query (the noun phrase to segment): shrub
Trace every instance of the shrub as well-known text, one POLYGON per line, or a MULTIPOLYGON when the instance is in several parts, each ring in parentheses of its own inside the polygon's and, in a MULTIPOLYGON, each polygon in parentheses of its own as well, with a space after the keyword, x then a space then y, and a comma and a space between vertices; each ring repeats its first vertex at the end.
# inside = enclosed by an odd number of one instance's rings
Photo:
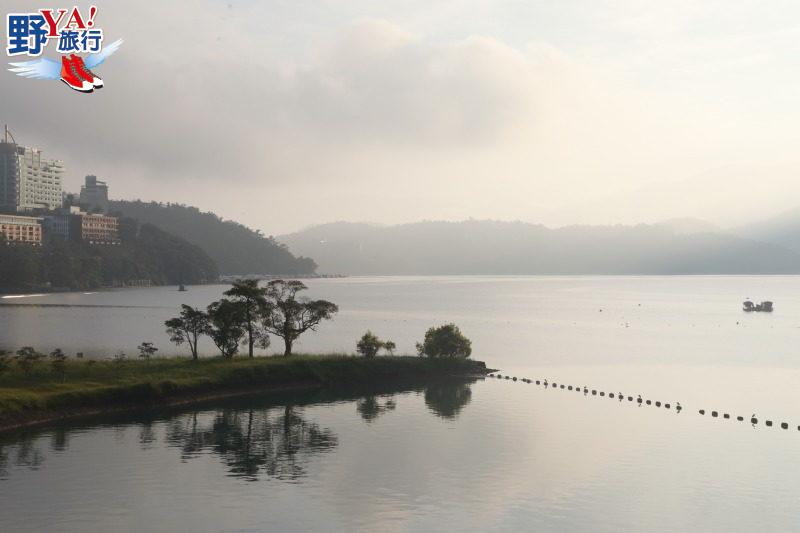
POLYGON ((371 331, 367 331, 358 342, 356 346, 357 352, 367 358, 373 358, 377 355, 378 351, 382 348, 386 349, 391 355, 396 347, 395 342, 389 341, 383 341, 376 336, 371 331))
POLYGON ((428 329, 423 342, 416 345, 419 355, 434 358, 468 358, 471 354, 471 341, 464 336, 456 325, 451 323, 438 327, 428 329))
POLYGON ((59 348, 57 348, 50 353, 51 366, 56 374, 60 375, 62 382, 66 381, 65 380, 66 368, 66 361, 67 357, 65 353, 59 348))
POLYGON ((357 352, 367 358, 374 358, 383 344, 379 338, 370 331, 367 331, 358 342, 356 346, 357 352))
POLYGON ((152 356, 158 351, 158 347, 157 349, 152 342, 142 342, 138 347, 139 353, 139 357, 149 361, 152 356))
POLYGON ((16 351, 16 358, 17 363, 26 375, 29 376, 34 368, 35 364, 42 356, 42 355, 35 351, 34 347, 26 346, 16 351))
POLYGON ((1 374, 8 370, 11 364, 12 360, 11 356, 5 351, 0 351, 0 374, 1 374))

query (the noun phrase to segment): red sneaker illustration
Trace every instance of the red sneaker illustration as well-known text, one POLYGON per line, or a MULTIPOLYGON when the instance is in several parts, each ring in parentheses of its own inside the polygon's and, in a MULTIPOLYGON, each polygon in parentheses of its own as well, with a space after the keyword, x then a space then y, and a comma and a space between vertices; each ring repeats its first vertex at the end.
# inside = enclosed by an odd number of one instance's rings
POLYGON ((73 90, 83 93, 90 93, 105 86, 103 80, 91 70, 100 66, 119 49, 123 42, 121 38, 103 47, 101 51, 80 57, 76 55, 62 55, 60 61, 44 57, 30 61, 10 63, 10 71, 24 78, 51 80, 60 80, 73 90))
POLYGON ((81 75, 74 61, 70 59, 66 56, 62 56, 61 81, 74 90, 85 93, 91 93, 94 89, 92 82, 85 79, 81 75))
POLYGON ((73 65, 75 66, 78 73, 83 79, 90 82, 94 89, 98 89, 103 88, 104 84, 103 80, 87 68, 82 58, 73 54, 71 60, 73 65))

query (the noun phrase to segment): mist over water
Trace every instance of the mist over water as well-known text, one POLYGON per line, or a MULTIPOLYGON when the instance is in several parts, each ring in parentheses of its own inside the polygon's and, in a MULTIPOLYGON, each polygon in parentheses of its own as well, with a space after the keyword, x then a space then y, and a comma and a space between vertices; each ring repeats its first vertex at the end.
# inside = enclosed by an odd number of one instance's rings
MULTIPOLYGON (((605 396, 495 379, 396 393, 277 397, 233 401, 185 410, 87 422, 10 436, 2 441, 0 483, 4 493, 0 520, 14 530, 104 531, 109 529, 227 531, 276 529, 352 531, 622 530, 714 530, 791 529, 798 474, 800 364, 795 352, 800 328, 800 277, 697 277, 404 277, 309 280, 308 296, 336 301, 342 312, 299 342, 298 351, 353 352, 356 339, 368 328, 409 354, 428 326, 453 321, 473 342, 473 355, 503 374, 604 391, 605 396), (742 313, 742 299, 775 301, 773 314, 742 313), (627 401, 638 396, 671 405, 670 409, 627 401), (753 427, 746 421, 755 412, 760 423, 753 427), (37 501, 53 502, 43 510, 37 501)), ((141 340, 154 340, 164 354, 181 352, 168 346, 162 324, 182 303, 205 305, 227 288, 220 286, 191 287, 187 294, 166 288, 22 297, 0 306, 2 347, 30 344, 41 350, 57 347, 96 355, 125 351, 131 356, 141 340)))

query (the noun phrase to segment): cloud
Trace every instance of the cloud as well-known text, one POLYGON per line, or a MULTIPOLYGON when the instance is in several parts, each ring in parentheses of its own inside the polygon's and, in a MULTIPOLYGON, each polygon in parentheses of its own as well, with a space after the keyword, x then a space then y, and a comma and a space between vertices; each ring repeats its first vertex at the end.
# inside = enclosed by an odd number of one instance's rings
MULTIPOLYGON (((57 83, 0 76, 5 118, 20 140, 66 160, 69 186, 75 188, 84 173, 96 173, 110 181, 113 196, 177 201, 198 205, 274 234, 309 224, 341 219, 403 222, 426 218, 498 218, 550 223, 587 222, 627 222, 641 215, 639 193, 731 164, 750 147, 759 146, 765 159, 788 148, 792 114, 776 113, 767 134, 757 136, 741 110, 767 101, 756 82, 734 83, 736 72, 757 73, 772 50, 759 36, 687 38, 687 26, 713 16, 715 9, 675 8, 662 13, 670 23, 658 32, 650 31, 661 16, 644 9, 583 10, 547 8, 537 27, 547 40, 524 34, 524 21, 505 20, 488 2, 471 2, 473 13, 451 24, 453 6, 440 3, 429 21, 423 3, 405 5, 412 13, 400 18, 400 3, 373 9, 369 3, 347 5, 298 2, 291 10, 279 2, 179 2, 159 5, 159 17, 134 17, 119 3, 100 4, 99 20, 109 36, 126 38, 124 48, 99 69, 107 88, 90 96, 72 94, 57 83), (574 23, 587 30, 579 41, 556 37, 556 28, 574 23), (720 91, 706 65, 723 65, 730 84, 720 91), (478 31, 491 19, 504 20, 513 39, 505 40, 501 31, 478 31), (371 10, 391 18, 364 18, 371 10)), ((703 216, 677 201, 662 206, 667 216, 703 216)), ((737 188, 729 210, 746 201, 746 192, 737 188)), ((788 106, 793 82, 788 78, 783 100, 788 106)))

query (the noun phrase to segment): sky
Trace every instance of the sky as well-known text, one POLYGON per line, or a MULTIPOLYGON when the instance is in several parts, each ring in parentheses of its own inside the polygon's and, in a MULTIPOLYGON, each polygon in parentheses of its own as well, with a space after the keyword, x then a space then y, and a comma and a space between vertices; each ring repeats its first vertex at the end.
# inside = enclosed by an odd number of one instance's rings
MULTIPOLYGON (((112 198, 188 203, 276 236, 312 225, 343 220, 391 224, 427 220, 495 219, 524 221, 549 225, 646 223, 691 216, 729 228, 800 206, 798 131, 800 120, 800 6, 790 1, 672 1, 332 0, 238 1, 186 0, 130 3, 97 1, 96 25, 104 30, 107 43, 121 37, 126 42, 97 72, 107 86, 89 96, 71 92, 58 81, 31 80, 0 72, 0 122, 8 123, 17 140, 66 162, 65 188, 76 191, 87 173, 108 181, 112 198)), ((56 5, 0 0, 5 12, 26 12, 56 5)), ((53 44, 45 55, 56 57, 53 44)))

